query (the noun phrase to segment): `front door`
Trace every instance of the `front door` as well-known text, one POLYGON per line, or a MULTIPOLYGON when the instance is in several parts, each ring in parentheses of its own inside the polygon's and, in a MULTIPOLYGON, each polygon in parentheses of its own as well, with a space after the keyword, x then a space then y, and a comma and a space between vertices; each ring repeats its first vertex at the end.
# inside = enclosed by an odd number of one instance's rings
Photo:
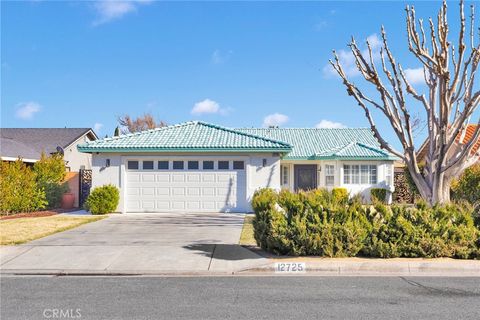
POLYGON ((294 185, 295 191, 315 189, 317 186, 317 165, 294 165, 294 185))

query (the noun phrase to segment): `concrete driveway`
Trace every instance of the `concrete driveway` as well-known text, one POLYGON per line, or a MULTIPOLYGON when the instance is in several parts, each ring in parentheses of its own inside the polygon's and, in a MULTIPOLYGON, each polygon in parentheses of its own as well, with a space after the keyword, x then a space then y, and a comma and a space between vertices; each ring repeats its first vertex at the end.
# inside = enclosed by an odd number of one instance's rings
POLYGON ((81 226, 75 229, 53 235, 18 246, 1 247, 1 273, 143 273, 147 274, 158 273, 202 273, 207 272, 230 273, 266 263, 266 259, 238 245, 244 216, 240 214, 129 214, 125 215, 112 215, 106 219, 81 226))

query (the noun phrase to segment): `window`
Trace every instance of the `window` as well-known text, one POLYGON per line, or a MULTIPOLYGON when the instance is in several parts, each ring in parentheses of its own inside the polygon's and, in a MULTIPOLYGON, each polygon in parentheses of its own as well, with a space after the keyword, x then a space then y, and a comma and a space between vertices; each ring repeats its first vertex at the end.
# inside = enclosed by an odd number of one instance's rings
POLYGON ((203 161, 203 169, 206 170, 213 170, 214 168, 214 161, 203 161))
POLYGON ((377 165, 344 165, 344 184, 377 184, 377 165))
POLYGON ((110 159, 106 159, 105 166, 106 167, 110 167, 111 163, 110 159))
POLYGON ((228 170, 229 168, 229 161, 218 161, 218 169, 221 170, 228 170))
POLYGON ((152 161, 143 161, 143 169, 146 170, 153 170, 154 166, 154 162, 152 161))
POLYGON ((392 166, 387 164, 386 167, 386 172, 385 176, 386 184, 389 185, 393 185, 392 172, 392 166))
POLYGON ((198 170, 199 168, 199 161, 188 161, 188 169, 191 170, 198 170))
POLYGON ((233 161, 233 169, 236 170, 244 170, 244 161, 233 161))
POLYGON ((325 165, 325 185, 328 186, 332 186, 334 185, 335 177, 335 166, 333 165, 325 165))
POLYGON ((158 169, 161 170, 168 170, 169 168, 169 162, 167 161, 158 161, 158 169))
POLYGON ((282 166, 281 167, 281 185, 286 186, 288 185, 289 181, 289 167, 284 165, 282 166))
POLYGON ((128 161, 127 164, 127 168, 130 170, 137 170, 139 167, 139 162, 137 161, 128 161))
POLYGON ((173 161, 173 169, 182 170, 184 169, 184 162, 182 161, 173 161))

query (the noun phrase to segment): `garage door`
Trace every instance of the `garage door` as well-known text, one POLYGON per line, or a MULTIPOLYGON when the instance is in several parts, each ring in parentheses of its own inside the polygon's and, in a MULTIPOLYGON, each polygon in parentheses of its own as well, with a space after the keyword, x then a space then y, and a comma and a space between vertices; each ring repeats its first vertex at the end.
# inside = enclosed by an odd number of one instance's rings
POLYGON ((241 160, 185 160, 181 159, 175 160, 149 160, 127 160, 127 186, 126 204, 127 212, 241 212, 246 210, 246 185, 245 162, 241 160))

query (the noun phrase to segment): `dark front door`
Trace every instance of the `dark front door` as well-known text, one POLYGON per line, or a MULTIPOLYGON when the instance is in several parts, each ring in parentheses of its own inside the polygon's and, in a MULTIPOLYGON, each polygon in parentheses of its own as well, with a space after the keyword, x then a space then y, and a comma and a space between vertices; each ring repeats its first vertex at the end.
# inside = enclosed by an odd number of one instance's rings
POLYGON ((294 165, 294 185, 295 191, 315 189, 317 186, 317 165, 294 165))

